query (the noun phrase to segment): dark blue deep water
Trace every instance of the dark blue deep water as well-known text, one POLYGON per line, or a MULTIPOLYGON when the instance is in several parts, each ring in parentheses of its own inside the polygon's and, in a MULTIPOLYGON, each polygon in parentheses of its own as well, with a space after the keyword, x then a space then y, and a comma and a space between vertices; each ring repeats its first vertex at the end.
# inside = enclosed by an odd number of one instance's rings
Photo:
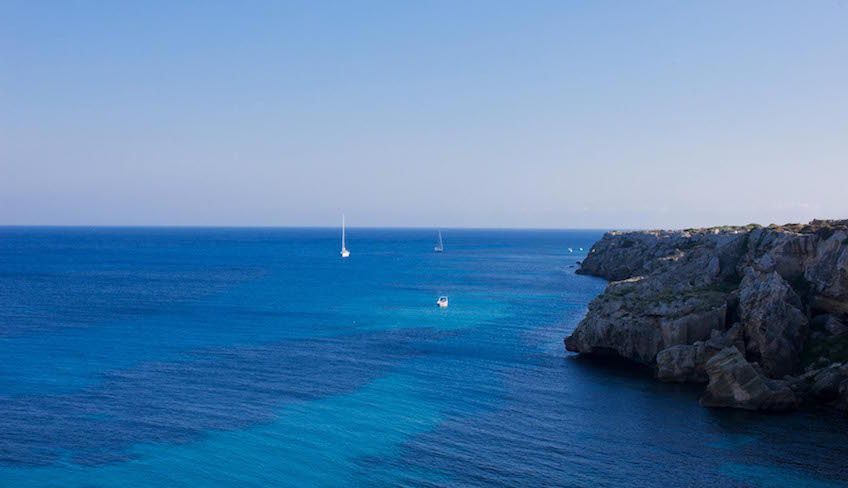
POLYGON ((848 477, 848 421, 825 410, 778 416, 700 408, 697 388, 656 383, 647 372, 597 363, 564 353, 562 341, 604 286, 603 280, 574 275, 575 264, 601 232, 445 230, 445 254, 433 254, 435 231, 350 229, 348 261, 338 257, 338 232, 333 229, 162 229, 0 228, 0 486, 182 486, 351 486, 374 485, 435 486, 841 486, 848 477), (451 297, 448 310, 433 307, 441 294, 451 297))

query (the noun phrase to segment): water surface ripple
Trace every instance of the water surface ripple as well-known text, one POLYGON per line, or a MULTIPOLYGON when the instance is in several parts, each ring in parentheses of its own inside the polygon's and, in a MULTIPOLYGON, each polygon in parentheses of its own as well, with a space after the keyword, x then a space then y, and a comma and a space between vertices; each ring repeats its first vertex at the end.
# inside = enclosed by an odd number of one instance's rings
POLYGON ((602 280, 573 274, 577 262, 592 243, 602 235, 597 231, 443 230, 446 253, 432 253, 436 231, 405 229, 349 229, 350 260, 338 259, 338 232, 333 229, 0 228, 0 482, 1 486, 350 486, 373 485, 438 486, 846 486, 848 471, 848 420, 825 410, 778 416, 700 408, 697 387, 657 383, 644 371, 582 359, 563 352, 562 337, 579 322, 589 301, 605 287, 602 280), (433 306, 436 296, 449 295, 452 306, 443 311, 433 306))

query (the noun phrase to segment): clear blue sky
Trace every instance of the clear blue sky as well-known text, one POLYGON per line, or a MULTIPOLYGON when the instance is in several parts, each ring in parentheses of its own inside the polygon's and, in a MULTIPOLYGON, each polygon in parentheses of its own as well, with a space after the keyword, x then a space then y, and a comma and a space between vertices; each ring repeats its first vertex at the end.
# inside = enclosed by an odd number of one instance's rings
POLYGON ((848 217, 848 4, 844 1, 687 2, 501 1, 431 2, 154 2, 0 1, 0 224, 335 225, 343 210, 352 226, 671 227, 730 223, 803 221, 815 217, 848 217))

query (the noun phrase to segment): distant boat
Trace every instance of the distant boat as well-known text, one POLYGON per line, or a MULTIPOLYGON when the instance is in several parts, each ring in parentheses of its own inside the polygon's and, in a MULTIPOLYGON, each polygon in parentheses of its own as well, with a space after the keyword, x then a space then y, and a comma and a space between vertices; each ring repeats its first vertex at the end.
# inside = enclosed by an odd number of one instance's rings
POLYGON ((438 240, 437 244, 434 248, 434 252, 440 253, 444 251, 444 249, 442 237, 440 230, 438 233, 438 240))
POLYGON ((345 218, 343 214, 342 218, 342 222, 341 245, 341 251, 340 253, 342 258, 346 258, 350 256, 350 251, 346 248, 345 239, 345 218))
POLYGON ((439 297, 436 303, 440 308, 447 308, 448 306, 448 297, 444 296, 440 296, 442 297, 439 297))
POLYGON ((573 249, 570 247, 569 246, 568 251, 569 253, 573 253, 573 249))

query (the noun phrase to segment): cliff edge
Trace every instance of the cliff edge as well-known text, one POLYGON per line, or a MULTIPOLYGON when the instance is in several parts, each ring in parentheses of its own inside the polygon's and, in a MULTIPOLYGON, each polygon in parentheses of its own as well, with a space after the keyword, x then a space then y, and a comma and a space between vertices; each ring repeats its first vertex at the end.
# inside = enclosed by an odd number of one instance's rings
POLYGON ((806 224, 706 228, 675 231, 609 232, 593 246, 577 273, 603 277, 611 281, 604 292, 590 304, 587 315, 565 341, 566 349, 583 354, 619 356, 654 368, 657 378, 664 381, 708 383, 702 405, 776 411, 793 409, 806 402, 821 402, 848 411, 848 220, 816 220, 806 224))

